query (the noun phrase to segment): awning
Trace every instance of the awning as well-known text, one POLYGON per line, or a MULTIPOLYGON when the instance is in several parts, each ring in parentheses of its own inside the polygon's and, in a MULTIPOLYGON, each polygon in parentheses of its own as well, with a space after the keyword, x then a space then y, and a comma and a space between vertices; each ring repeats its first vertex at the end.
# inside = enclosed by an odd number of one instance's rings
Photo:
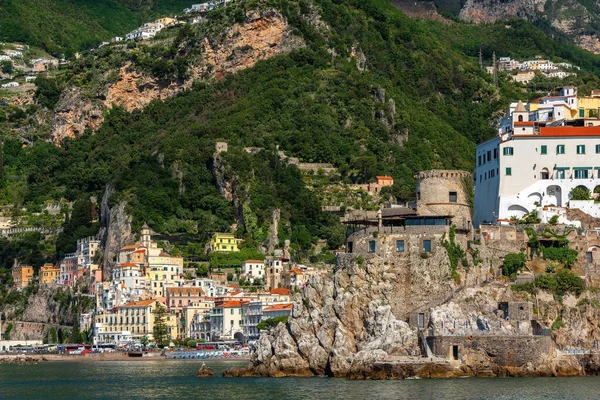
POLYGON ((593 169, 593 167, 573 167, 574 170, 589 170, 593 169))
POLYGON ((570 167, 554 167, 554 170, 570 170, 570 167))

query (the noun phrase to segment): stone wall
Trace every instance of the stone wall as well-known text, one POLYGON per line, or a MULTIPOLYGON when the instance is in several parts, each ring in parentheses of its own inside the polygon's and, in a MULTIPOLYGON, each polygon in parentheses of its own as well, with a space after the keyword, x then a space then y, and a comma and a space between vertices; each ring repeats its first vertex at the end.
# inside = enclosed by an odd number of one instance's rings
POLYGON ((421 172, 416 175, 417 183, 417 211, 419 215, 449 215, 454 216, 453 223, 460 229, 470 230, 472 227, 472 211, 469 205, 469 197, 465 191, 463 179, 471 179, 471 174, 465 171, 438 170, 421 172), (457 194, 455 199, 450 199, 450 192, 457 194))
POLYGON ((476 336, 471 338, 463 336, 428 337, 427 341, 431 349, 436 356, 442 357, 453 358, 453 346, 458 346, 459 355, 467 349, 474 350, 480 349, 485 351, 494 361, 497 365, 506 366, 523 366, 529 363, 538 364, 544 357, 553 354, 553 344, 550 336, 476 336))

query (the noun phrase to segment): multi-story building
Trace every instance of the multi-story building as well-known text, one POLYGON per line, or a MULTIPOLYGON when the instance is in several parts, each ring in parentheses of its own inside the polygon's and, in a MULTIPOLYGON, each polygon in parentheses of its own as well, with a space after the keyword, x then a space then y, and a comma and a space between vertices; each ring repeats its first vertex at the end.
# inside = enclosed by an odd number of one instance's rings
POLYGON ((113 267, 112 274, 112 280, 120 282, 124 288, 129 290, 142 289, 146 288, 145 276, 140 268, 137 264, 131 263, 124 263, 113 267))
POLYGON ((258 340, 260 333, 257 326, 263 319, 263 303, 260 301, 251 301, 249 302, 244 302, 242 305, 242 331, 245 339, 250 340, 258 340))
POLYGON ((15 264, 12 269, 12 275, 14 283, 14 287, 19 288, 24 288, 28 286, 31 281, 33 277, 34 273, 33 267, 29 266, 24 266, 20 264, 15 264))
POLYGON ((288 264, 290 260, 280 257, 268 257, 265 261, 266 265, 265 270, 264 284, 265 290, 269 290, 277 288, 282 286, 284 270, 288 264))
POLYGON ((267 319, 279 317, 284 316, 290 316, 293 308, 293 304, 274 304, 263 308, 263 319, 267 319))
POLYGON ((243 338, 243 310, 242 312, 243 301, 228 301, 224 302, 215 303, 215 307, 211 310, 210 318, 211 336, 212 340, 235 340, 243 338))
POLYGON ((247 260, 242 263, 242 271, 246 278, 247 279, 264 279, 265 275, 265 265, 264 261, 260 260, 247 260))
MULTIPOLYGON (((153 341, 153 333, 155 321, 155 315, 154 311, 159 303, 166 309, 166 305, 161 301, 156 299, 149 299, 136 302, 131 302, 119 307, 97 313, 94 317, 94 343, 100 343, 115 342, 133 340, 139 340, 146 336, 153 341)), ((165 318, 169 339, 177 338, 178 334, 176 317, 166 313, 165 318)))
POLYGON ((171 312, 177 312, 191 306, 195 303, 200 303, 204 295, 203 290, 199 287, 167 287, 166 290, 167 305, 171 312))
POLYGON ((535 112, 531 112, 523 103, 519 102, 514 109, 510 108, 497 136, 476 146, 475 199, 474 225, 487 222, 507 221, 513 218, 520 218, 541 207, 550 206, 565 207, 571 197, 570 192, 579 185, 594 193, 600 184, 600 126, 591 126, 583 119, 571 119, 577 114, 578 104, 574 89, 567 87, 561 91, 564 95, 552 108, 551 113, 546 111, 541 119, 541 103, 535 112))
POLYGON ((234 234, 226 233, 214 233, 213 237, 210 243, 210 247, 211 251, 216 252, 235 252, 239 251, 238 245, 244 240, 240 239, 236 239, 234 234))
POLYGON ((60 267, 52 264, 46 263, 40 268, 39 277, 40 283, 47 284, 51 284, 56 283, 60 276, 60 267))

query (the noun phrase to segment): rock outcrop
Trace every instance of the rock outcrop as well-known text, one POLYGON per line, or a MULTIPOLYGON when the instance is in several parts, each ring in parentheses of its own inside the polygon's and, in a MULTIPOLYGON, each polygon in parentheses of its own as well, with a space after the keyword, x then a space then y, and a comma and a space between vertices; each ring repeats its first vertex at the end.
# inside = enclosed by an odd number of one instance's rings
POLYGON ((184 80, 159 78, 148 75, 138 70, 129 62, 120 67, 117 78, 106 86, 93 101, 83 95, 78 87, 65 90, 56 109, 52 129, 54 141, 59 143, 66 138, 75 137, 82 134, 86 129, 97 130, 104 120, 103 112, 116 105, 131 111, 135 109, 142 109, 155 100, 165 100, 191 87, 195 80, 221 79, 224 75, 252 67, 259 61, 303 47, 305 43, 301 37, 294 35, 287 21, 278 11, 272 10, 259 11, 249 10, 243 23, 236 24, 220 34, 219 38, 205 37, 201 45, 200 56, 190 70, 190 77, 184 80))
POLYGON ((198 378, 210 378, 214 377, 214 371, 213 369, 208 367, 203 363, 198 372, 197 375, 198 378))
POLYGON ((119 249, 124 246, 133 243, 135 236, 132 231, 132 218, 125 210, 126 202, 122 201, 110 208, 108 203, 111 196, 115 193, 113 188, 109 186, 106 189, 102 199, 100 214, 101 227, 99 235, 101 241, 100 246, 103 250, 102 268, 103 272, 103 280, 110 280, 112 275, 112 268, 115 264, 119 249))

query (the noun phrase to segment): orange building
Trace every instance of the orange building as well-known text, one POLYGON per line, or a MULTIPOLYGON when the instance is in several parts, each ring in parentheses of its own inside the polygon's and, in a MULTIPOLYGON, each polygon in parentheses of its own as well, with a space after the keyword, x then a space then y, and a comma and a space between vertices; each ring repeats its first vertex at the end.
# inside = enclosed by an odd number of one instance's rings
POLYGON ((45 284, 49 284, 56 283, 60 275, 60 267, 47 263, 41 267, 39 275, 41 283, 45 284))
POLYGON ((12 272, 14 284, 15 288, 23 288, 28 286, 33 277, 34 272, 33 267, 29 266, 24 266, 20 264, 13 266, 12 272))

